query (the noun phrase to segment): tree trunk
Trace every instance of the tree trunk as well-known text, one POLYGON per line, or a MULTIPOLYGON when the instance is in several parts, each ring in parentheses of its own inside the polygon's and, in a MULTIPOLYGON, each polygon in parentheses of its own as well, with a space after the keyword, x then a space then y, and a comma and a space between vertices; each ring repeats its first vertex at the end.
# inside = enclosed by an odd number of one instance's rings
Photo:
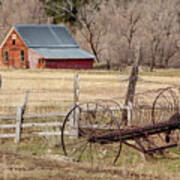
MULTIPOLYGON (((138 43, 136 55, 135 59, 136 58, 133 66, 131 72, 129 79, 129 83, 126 96, 125 102, 125 106, 128 106, 129 102, 132 104, 133 104, 135 93, 136 86, 138 79, 139 66, 140 60, 140 43, 138 43)), ((125 109, 122 114, 122 120, 125 126, 126 125, 128 124, 127 114, 127 110, 125 109)))
POLYGON ((169 61, 167 57, 164 61, 164 64, 165 68, 168 68, 169 64, 169 61))
POLYGON ((100 63, 100 59, 99 58, 95 47, 94 46, 93 39, 93 35, 91 31, 89 30, 91 29, 88 29, 89 33, 89 41, 90 47, 96 59, 97 63, 100 63))
POLYGON ((155 65, 155 58, 153 58, 150 65, 150 72, 153 72, 155 65))
POLYGON ((108 59, 106 59, 106 63, 107 67, 106 65, 108 71, 109 70, 111 69, 110 60, 108 59))

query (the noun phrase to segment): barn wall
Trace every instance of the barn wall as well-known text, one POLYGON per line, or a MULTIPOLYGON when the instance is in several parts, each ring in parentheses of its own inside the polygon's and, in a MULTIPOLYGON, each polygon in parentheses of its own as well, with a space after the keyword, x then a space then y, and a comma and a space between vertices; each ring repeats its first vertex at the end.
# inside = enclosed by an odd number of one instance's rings
POLYGON ((0 63, 2 67, 10 67, 21 68, 25 68, 27 67, 28 55, 28 49, 27 47, 21 38, 15 30, 13 30, 8 37, 6 41, 0 50, 0 63), (9 54, 9 61, 7 62, 4 61, 4 51, 7 50, 9 54), (25 59, 23 63, 21 60, 21 50, 24 50, 24 57, 25 59), (12 37, 15 33, 16 36, 15 45, 12 44, 12 37))
POLYGON ((29 68, 34 69, 39 68, 39 59, 42 57, 37 53, 35 52, 30 49, 29 50, 28 52, 29 56, 28 55, 29 63, 29 68))
POLYGON ((45 59, 45 68, 60 69, 93 69, 93 59, 69 59, 53 60, 45 59))

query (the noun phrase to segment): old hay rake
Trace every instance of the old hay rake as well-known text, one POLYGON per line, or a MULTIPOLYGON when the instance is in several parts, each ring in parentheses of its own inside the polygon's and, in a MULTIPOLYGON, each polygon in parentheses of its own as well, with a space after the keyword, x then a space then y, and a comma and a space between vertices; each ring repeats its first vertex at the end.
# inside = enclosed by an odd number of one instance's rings
POLYGON ((83 103, 77 105, 72 108, 67 115, 63 123, 61 134, 61 142, 64 155, 77 162, 82 161, 87 161, 106 164, 112 163, 116 163, 120 155, 123 144, 132 148, 144 154, 152 157, 156 155, 166 156, 166 150, 170 148, 178 147, 180 143, 180 119, 178 95, 179 89, 167 88, 160 91, 150 107, 144 106, 145 110, 149 111, 151 122, 149 121, 139 125, 139 121, 143 122, 143 118, 147 118, 147 113, 142 112, 142 104, 133 108, 132 111, 132 122, 134 123, 129 126, 124 126, 122 118, 122 110, 127 107, 122 108, 114 101, 103 101, 83 103))

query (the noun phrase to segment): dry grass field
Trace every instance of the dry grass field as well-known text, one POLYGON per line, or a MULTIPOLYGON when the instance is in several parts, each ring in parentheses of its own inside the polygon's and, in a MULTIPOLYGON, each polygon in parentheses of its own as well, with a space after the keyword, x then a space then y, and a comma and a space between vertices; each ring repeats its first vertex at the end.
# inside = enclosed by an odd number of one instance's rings
MULTIPOLYGON (((53 179, 63 179, 67 180, 82 179, 86 180, 115 179, 163 179, 171 179, 178 180, 180 176, 180 148, 169 150, 169 159, 160 157, 153 159, 149 159, 146 163, 139 153, 123 145, 123 151, 119 160, 115 167, 109 166, 101 166, 95 165, 92 167, 87 163, 77 163, 66 161, 59 156, 60 146, 52 142, 56 139, 53 137, 43 137, 39 138, 23 138, 20 144, 16 145, 12 140, 0 140, 0 173, 0 179, 53 179), (175 152, 178 157, 173 157, 175 152)), ((16 106, 23 105, 26 89, 30 89, 30 94, 28 104, 27 113, 43 113, 67 111, 72 104, 73 100, 73 81, 76 71, 52 70, 17 70, 11 69, 7 70, 3 69, 0 73, 2 77, 2 86, 0 92, 0 114, 16 114, 16 106)), ((112 71, 79 71, 80 81, 79 79, 80 91, 80 101, 88 101, 102 99, 112 99, 122 104, 125 96, 128 83, 129 72, 123 73, 112 71)), ((171 86, 180 86, 180 71, 176 70, 157 70, 153 73, 145 72, 140 72, 136 93, 143 97, 144 102, 150 105, 157 94, 157 90, 163 88, 171 86)))
MULTIPOLYGON (((75 71, 43 70, 16 70, 12 69, 10 70, 1 70, 0 73, 2 77, 2 86, 0 92, 0 99, 1 103, 0 106, 0 113, 3 114, 11 113, 15 113, 15 107, 22 105, 24 101, 25 93, 26 89, 30 89, 30 94, 28 104, 28 112, 57 112, 66 110, 72 105, 73 97, 73 82, 75 71)), ((89 101, 99 99, 111 99, 115 100, 120 103, 123 103, 124 96, 125 96, 128 83, 128 79, 129 73, 122 73, 114 71, 79 71, 80 81, 79 80, 80 92, 80 101, 89 101)), ((178 70, 171 70, 167 71, 158 71, 153 73, 143 72, 140 73, 139 81, 138 81, 136 93, 144 93, 146 94, 145 98, 152 100, 154 95, 151 91, 155 92, 157 89, 164 88, 170 86, 176 86, 180 85, 180 74, 178 70)))

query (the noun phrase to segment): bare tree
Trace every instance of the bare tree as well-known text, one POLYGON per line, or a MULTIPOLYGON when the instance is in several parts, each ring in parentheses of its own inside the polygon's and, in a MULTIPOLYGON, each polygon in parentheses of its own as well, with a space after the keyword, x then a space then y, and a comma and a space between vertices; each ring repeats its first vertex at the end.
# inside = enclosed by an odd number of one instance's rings
POLYGON ((3 35, 0 37, 2 38, 7 30, 14 24, 36 24, 43 23, 47 22, 47 18, 46 18, 44 9, 43 8, 42 3, 38 0, 1 0, 0 9, 0 20, 1 18, 0 25, 0 31, 3 35))
MULTIPOLYGON (((140 42, 138 42, 135 54, 135 58, 133 66, 131 72, 129 79, 129 85, 128 83, 127 93, 125 99, 125 106, 127 106, 130 104, 128 103, 133 104, 134 100, 135 93, 136 89, 136 85, 138 80, 139 68, 140 61, 141 57, 141 46, 140 42)), ((128 126, 127 110, 128 109, 125 109, 122 114, 122 120, 126 126, 127 124, 128 126)))
POLYGON ((138 32, 140 28, 141 27, 139 27, 143 11, 142 4, 137 2, 138 1, 133 1, 135 2, 128 3, 128 5, 124 7, 124 6, 121 7, 120 12, 120 24, 121 38, 124 38, 124 43, 128 44, 127 45, 128 51, 127 56, 127 60, 130 65, 133 61, 132 57, 133 55, 132 50, 133 52, 133 42, 136 38, 138 32))
POLYGON ((155 66, 167 67, 174 62, 174 59, 180 55, 177 43, 179 39, 180 12, 179 10, 180 4, 179 0, 142 0, 140 1, 136 0, 132 1, 118 0, 120 1, 112 0, 65 0, 61 1, 55 0, 0 0, 0 38, 2 38, 12 24, 20 23, 25 24, 31 23, 35 24, 51 22, 52 24, 54 22, 53 18, 48 18, 45 14, 45 10, 50 9, 61 19, 64 14, 69 15, 70 19, 77 21, 76 26, 72 27, 72 24, 66 24, 74 33, 75 38, 79 41, 80 46, 93 53, 97 62, 106 63, 108 69, 116 66, 120 69, 124 69, 124 65, 131 65, 134 58, 134 51, 137 41, 141 41, 143 45, 142 64, 148 64, 152 72, 155 66), (48 21, 48 19, 52 19, 52 21, 48 21), (42 1, 45 3, 42 5, 42 1))
POLYGON ((141 12, 139 8, 138 10, 139 4, 135 2, 131 4, 126 8, 122 7, 120 12, 121 20, 120 18, 121 24, 120 28, 121 30, 121 34, 125 39, 127 42, 129 50, 132 46, 133 39, 137 30, 138 30, 138 21, 139 23, 141 16, 141 12))
POLYGON ((100 5, 103 1, 104 0, 89 1, 87 0, 81 1, 81 5, 78 9, 78 14, 77 11, 73 11, 74 9, 74 0, 66 0, 68 1, 63 1, 59 4, 55 3, 51 3, 51 5, 45 4, 45 8, 50 10, 56 12, 56 14, 60 16, 60 17, 63 16, 63 12, 70 15, 71 17, 75 19, 79 26, 80 33, 89 45, 90 48, 95 57, 97 62, 100 62, 100 55, 101 49, 99 45, 101 41, 101 39, 106 32, 106 28, 99 25, 98 15, 100 11, 100 9, 99 11, 100 5), (62 11, 58 13, 58 10, 62 11))
POLYGON ((102 26, 104 25, 103 21, 100 22, 102 23, 100 26, 99 22, 101 15, 98 11, 94 9, 94 5, 93 3, 91 4, 84 4, 78 17, 80 23, 82 27, 81 32, 84 38, 85 38, 89 45, 92 51, 95 56, 98 63, 101 62, 100 55, 101 51, 103 50, 101 47, 102 39, 107 32, 106 26, 102 26))
POLYGON ((147 13, 144 20, 144 23, 147 31, 145 32, 148 42, 146 42, 148 45, 150 61, 149 63, 150 65, 150 71, 154 71, 153 70, 155 66, 168 67, 168 64, 172 57, 178 52, 177 43, 177 16, 176 5, 176 1, 171 2, 173 1, 167 0, 166 1, 160 0, 151 0, 153 1, 148 1, 146 5, 147 13))

